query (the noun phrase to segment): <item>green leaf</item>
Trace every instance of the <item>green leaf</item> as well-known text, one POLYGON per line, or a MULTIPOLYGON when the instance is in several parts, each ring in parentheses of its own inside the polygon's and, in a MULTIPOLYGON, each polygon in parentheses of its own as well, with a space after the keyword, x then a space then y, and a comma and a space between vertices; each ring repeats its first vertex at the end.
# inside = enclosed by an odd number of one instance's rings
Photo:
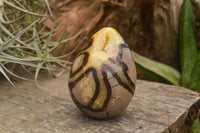
POLYGON ((3 74, 3 75, 10 83, 14 88, 15 86, 8 76, 7 75, 1 66, 0 64, 0 73, 3 74))
POLYGON ((4 47, 10 44, 14 41, 20 36, 23 34, 29 29, 36 23, 40 20, 39 19, 35 21, 31 24, 25 28, 20 32, 16 35, 12 37, 12 38, 3 44, 0 48, 1 50, 5 48, 4 47))
POLYGON ((181 8, 179 33, 179 39, 180 51, 181 63, 182 77, 181 82, 182 86, 187 87, 189 86, 189 82, 191 77, 192 70, 194 65, 195 59, 197 55, 197 47, 195 39, 194 29, 193 24, 193 17, 192 6, 189 0, 184 0, 183 4, 181 8))
POLYGON ((34 81, 33 80, 22 77, 15 74, 8 69, 1 63, 0 62, 1 67, 9 74, 12 76, 22 80, 34 81))
POLYGON ((135 61, 137 70, 141 71, 142 72, 148 76, 156 80, 161 82, 168 83, 175 85, 179 85, 180 77, 180 73, 178 71, 171 67, 167 65, 151 60, 136 53, 132 51, 132 54, 135 61))
POLYGON ((38 76, 41 69, 45 62, 44 61, 39 63, 38 62, 37 68, 35 72, 35 79, 34 77, 37 87, 40 88, 40 86, 38 82, 38 76))
MULTIPOLYGON (((9 36, 13 38, 14 38, 14 36, 1 22, 0 25, 0 29, 9 36)), ((16 37, 16 41, 21 44, 25 46, 27 45, 22 41, 17 38, 16 37)), ((0 48, 0 50, 1 50, 1 49, 0 48)))
POLYGON ((31 15, 27 14, 26 14, 24 18, 24 21, 28 23, 33 23, 33 17, 31 15))
POLYGON ((194 91, 199 91, 200 93, 200 52, 199 52, 197 57, 193 68, 191 77, 190 82, 190 88, 196 90, 194 91))
POLYGON ((17 6, 14 4, 6 0, 4 0, 4 4, 5 3, 10 6, 20 11, 31 15, 43 17, 41 16, 46 17, 50 16, 48 15, 44 15, 35 13, 30 11, 26 9, 20 8, 22 7, 17 6))
POLYGON ((45 0, 45 2, 49 11, 51 17, 52 16, 53 18, 53 14, 50 7, 48 0, 45 0))
POLYGON ((200 133, 200 122, 198 118, 193 125, 192 128, 192 133, 200 133))

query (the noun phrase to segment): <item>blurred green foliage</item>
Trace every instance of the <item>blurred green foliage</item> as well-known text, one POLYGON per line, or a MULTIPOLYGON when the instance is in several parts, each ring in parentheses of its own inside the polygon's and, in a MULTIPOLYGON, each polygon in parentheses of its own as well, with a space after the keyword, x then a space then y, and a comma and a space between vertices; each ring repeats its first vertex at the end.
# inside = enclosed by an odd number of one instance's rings
POLYGON ((200 133, 200 124, 199 120, 200 119, 196 120, 192 127, 192 133, 200 133))

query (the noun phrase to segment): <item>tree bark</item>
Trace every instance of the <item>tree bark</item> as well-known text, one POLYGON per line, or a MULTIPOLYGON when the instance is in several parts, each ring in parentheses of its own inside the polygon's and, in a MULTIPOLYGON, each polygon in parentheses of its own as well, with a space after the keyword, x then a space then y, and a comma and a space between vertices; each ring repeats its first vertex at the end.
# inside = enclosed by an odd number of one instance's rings
MULTIPOLYGON (((65 25, 67 26, 65 33, 65 38, 69 35, 74 35, 80 31, 84 29, 85 32, 75 39, 59 47, 53 54, 57 56, 65 54, 69 52, 83 39, 84 39, 81 45, 81 47, 73 54, 76 55, 84 45, 87 45, 89 38, 97 31, 103 27, 109 26, 117 29, 131 49, 136 52, 147 57, 169 65, 174 67, 179 70, 179 61, 178 30, 180 10, 182 2, 182 0, 124 0, 120 2, 112 0, 74 0, 72 1, 68 0, 65 5, 59 6, 58 2, 64 2, 61 0, 59 1, 53 1, 53 3, 58 10, 55 16, 56 20, 56 24, 60 26, 59 27, 56 34, 54 39, 58 40, 64 29, 65 25)), ((191 0, 193 5, 194 15, 196 36, 198 45, 200 48, 200 0, 191 0)), ((47 26, 50 22, 49 18, 46 22, 47 26)), ((52 24, 48 26, 51 28, 52 24)), ((72 56, 72 60, 75 58, 72 56)))

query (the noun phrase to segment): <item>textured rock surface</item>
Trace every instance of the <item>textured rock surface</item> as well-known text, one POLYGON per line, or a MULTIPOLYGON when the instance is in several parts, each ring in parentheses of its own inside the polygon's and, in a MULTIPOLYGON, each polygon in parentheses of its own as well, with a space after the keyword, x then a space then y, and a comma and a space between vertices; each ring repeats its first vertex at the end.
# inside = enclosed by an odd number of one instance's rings
POLYGON ((188 90, 184 88, 171 86, 162 84, 138 80, 135 95, 132 101, 126 110, 119 116, 113 119, 107 120, 95 120, 87 117, 77 109, 70 98, 67 83, 67 71, 64 75, 56 79, 48 78, 45 74, 40 77, 40 84, 42 88, 37 88, 34 82, 22 82, 16 83, 16 88, 11 87, 7 81, 0 81, 0 131, 3 133, 18 133, 23 132, 30 133, 28 132, 39 133, 64 133, 68 132, 72 133, 81 132, 81 133, 90 132, 96 133, 97 132, 107 132, 124 133, 128 132, 143 133, 157 133, 166 132, 164 133, 175 132, 188 133, 193 120, 198 117, 198 108, 200 108, 200 98, 198 93, 188 90))

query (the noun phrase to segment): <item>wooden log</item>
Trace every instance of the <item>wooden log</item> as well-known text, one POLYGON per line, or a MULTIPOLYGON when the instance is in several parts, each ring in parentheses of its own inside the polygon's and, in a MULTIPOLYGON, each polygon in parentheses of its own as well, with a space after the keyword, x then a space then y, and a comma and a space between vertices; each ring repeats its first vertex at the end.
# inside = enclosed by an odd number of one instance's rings
POLYGON ((107 132, 124 133, 129 132, 134 133, 189 133, 193 122, 199 116, 200 102, 199 94, 184 88, 157 83, 138 80, 135 95, 127 109, 118 117, 108 120, 98 120, 92 119, 86 116, 80 111, 77 108, 73 103, 69 94, 67 82, 68 72, 58 78, 54 79, 48 77, 44 73, 40 79, 40 84, 43 88, 37 88, 34 82, 28 82, 26 81, 15 83, 17 87, 13 88, 7 81, 0 81, 1 86, 0 89, 0 131, 3 133, 18 132, 55 133, 64 133, 68 132, 72 133, 77 132, 85 133, 107 132))

